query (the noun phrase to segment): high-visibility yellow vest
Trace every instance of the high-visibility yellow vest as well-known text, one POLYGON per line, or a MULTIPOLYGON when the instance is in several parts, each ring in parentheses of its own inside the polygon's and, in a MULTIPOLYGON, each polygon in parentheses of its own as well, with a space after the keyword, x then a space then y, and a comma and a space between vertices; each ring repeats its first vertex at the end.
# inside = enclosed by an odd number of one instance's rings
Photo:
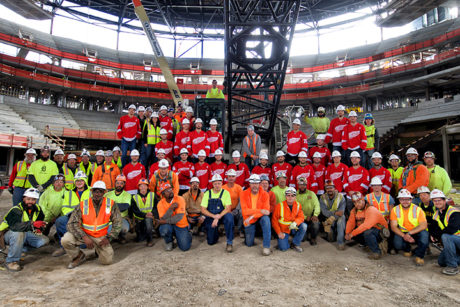
POLYGON ((121 155, 116 162, 113 157, 112 159, 112 163, 116 164, 121 171, 122 168, 121 155))
MULTIPOLYGON (((418 226, 419 224, 418 217, 424 212, 421 208, 416 205, 412 203, 409 208, 408 218, 410 223, 414 226, 414 228, 418 226)), ((396 213, 398 224, 399 227, 402 232, 407 232, 410 230, 407 230, 404 226, 404 215, 402 212, 403 209, 401 205, 397 205, 394 209, 396 213)))
POLYGON ((160 133, 161 127, 159 126, 156 127, 149 122, 147 128, 147 144, 151 145, 155 145, 161 140, 160 135, 160 133))
MULTIPOLYGON (((146 197, 145 202, 143 201, 141 196, 137 194, 133 196, 134 199, 137 206, 141 212, 145 213, 152 212, 152 210, 154 206, 154 194, 153 192, 149 192, 146 197)), ((136 218, 142 220, 144 219, 135 215, 136 218)))
MULTIPOLYGON (((278 221, 281 224, 289 226, 293 223, 289 221, 285 221, 284 216, 284 205, 287 205, 287 201, 283 201, 280 205, 280 217, 278 221)), ((293 210, 292 212, 297 212, 300 210, 300 206, 298 202, 296 200, 292 206, 293 210)))
MULTIPOLYGON (((338 207, 344 196, 342 194, 338 193, 337 194, 333 202, 332 206, 329 210, 329 211, 334 212, 338 210, 338 207)), ((329 202, 328 195, 325 193, 320 196, 320 198, 326 205, 326 207, 329 202)))
POLYGON ((64 197, 61 209, 61 215, 66 215, 73 211, 73 210, 79 206, 80 202, 79 198, 78 197, 74 191, 70 190, 71 191, 65 191, 64 196, 64 197))
POLYGON ((224 99, 225 97, 221 89, 217 88, 211 88, 207 91, 206 98, 219 98, 224 99))
POLYGON ((75 188, 74 181, 74 175, 72 171, 70 170, 66 164, 63 164, 62 171, 63 169, 65 179, 64 184, 65 182, 65 187, 67 190, 71 190, 75 188))
POLYGON ((92 173, 93 164, 90 162, 88 162, 88 166, 85 170, 85 167, 82 161, 79 165, 78 170, 79 171, 81 171, 85 173, 88 178, 91 172, 92 173))
MULTIPOLYGON (((437 210, 433 217, 433 220, 436 220, 438 223, 440 229, 443 230, 448 226, 448 223, 451 215, 456 212, 460 212, 460 209, 456 208, 457 207, 448 206, 448 208, 443 221, 441 221, 439 210, 437 210)), ((454 235, 460 236, 460 228, 454 235)))
POLYGON ((26 189, 31 187, 31 185, 27 178, 27 170, 28 172, 27 163, 24 161, 18 161, 17 164, 17 173, 14 181, 13 182, 13 186, 16 187, 26 188, 26 189))
POLYGON ((392 180, 392 187, 394 187, 395 191, 398 192, 400 187, 399 186, 399 180, 401 177, 403 173, 403 167, 399 167, 395 170, 391 167, 389 167, 388 170, 390 173, 392 180))
MULTIPOLYGON (((127 204, 129 205, 131 203, 132 195, 125 191, 123 191, 118 195, 116 195, 116 191, 114 190, 105 194, 104 197, 110 198, 110 199, 114 200, 116 204, 127 204)), ((123 217, 127 217, 129 212, 128 210, 124 210, 126 211, 121 211, 121 216, 123 217)))
POLYGON ((376 129, 374 125, 369 126, 365 125, 365 131, 367 138, 367 145, 366 149, 371 149, 375 148, 375 133, 376 129))
POLYGON ((374 193, 370 193, 365 196, 365 198, 369 204, 377 208, 387 220, 388 220, 390 213, 389 209, 390 205, 390 195, 385 193, 381 193, 380 201, 377 201, 377 200, 374 193))
MULTIPOLYGON (((29 221, 29 217, 26 211, 26 210, 23 209, 23 204, 21 201, 18 205, 10 209, 4 217, 4 219, 2 223, 0 225, 0 231, 8 230, 9 226, 6 220, 6 218, 11 211, 16 208, 18 208, 21 210, 22 214, 22 222, 27 222, 29 221)), ((32 221, 36 221, 41 211, 41 210, 40 206, 36 205, 33 205, 37 208, 36 209, 32 217, 32 221)))

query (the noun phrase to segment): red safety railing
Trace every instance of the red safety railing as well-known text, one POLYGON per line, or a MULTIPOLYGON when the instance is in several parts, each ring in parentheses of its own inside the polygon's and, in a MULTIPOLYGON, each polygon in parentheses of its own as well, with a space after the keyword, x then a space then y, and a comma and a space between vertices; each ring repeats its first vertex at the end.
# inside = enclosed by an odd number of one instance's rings
POLYGON ((24 136, 20 136, 13 134, 1 134, 0 132, 0 147, 24 148, 28 148, 28 138, 24 136))

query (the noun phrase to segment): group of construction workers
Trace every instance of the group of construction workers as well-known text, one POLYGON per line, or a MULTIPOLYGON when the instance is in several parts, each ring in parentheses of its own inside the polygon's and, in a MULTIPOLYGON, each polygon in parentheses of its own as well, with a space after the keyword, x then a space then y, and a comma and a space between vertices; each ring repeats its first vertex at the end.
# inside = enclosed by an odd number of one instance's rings
MULTIPOLYGON (((230 165, 223 161, 224 150, 222 136, 217 129, 218 122, 211 118, 208 131, 202 131, 203 120, 193 117, 193 109, 174 113, 163 105, 158 113, 140 107, 130 106, 129 113, 120 119, 118 134, 121 139, 121 148, 96 152, 94 162, 86 149, 81 152, 79 164, 75 154, 68 154, 66 161, 63 150, 57 149, 51 161, 49 147, 42 147, 39 159, 34 149, 27 149, 24 160, 15 164, 9 185, 14 207, 4 216, 0 229, 0 244, 9 245, 5 266, 11 271, 21 270, 20 259, 25 248, 37 248, 48 243, 50 230, 54 224, 56 231, 54 238, 58 246, 52 256, 70 255, 69 269, 85 262, 86 255, 81 249, 93 249, 101 264, 110 264, 113 260, 112 242, 126 243, 128 232, 135 233, 135 241, 153 246, 155 237, 162 237, 166 252, 178 247, 182 251, 190 250, 193 236, 205 236, 208 245, 215 245, 222 235, 226 238, 226 252, 233 252, 234 235, 241 237, 247 246, 253 246, 256 236, 262 236, 262 255, 271 255, 271 241, 277 238, 277 249, 284 251, 291 249, 302 253, 301 242, 307 241, 316 246, 318 236, 322 230, 327 241, 336 242, 338 250, 344 250, 346 241, 355 240, 368 251, 370 259, 378 259, 387 253, 401 252, 408 257, 414 256, 415 265, 423 265, 425 255, 430 252, 430 241, 443 250, 438 259, 446 275, 457 275, 460 258, 460 211, 447 199, 452 186, 446 171, 436 163, 433 152, 424 153, 424 163, 418 160, 418 151, 411 147, 406 151, 407 165, 402 168, 400 158, 391 154, 388 169, 382 167, 383 157, 376 149, 376 128, 369 129, 358 123, 353 110, 346 119, 344 106, 337 107, 338 117, 331 121, 326 134, 316 135, 317 144, 310 148, 299 118, 293 121, 292 130, 287 135, 287 150, 276 152, 276 162, 269 166, 269 155, 263 150, 255 126, 249 125, 242 146, 242 155, 238 150, 232 151, 230 165), (368 165, 363 166, 363 155, 371 149, 368 165), (327 143, 332 141, 332 155, 327 143), (174 128, 173 118, 178 128, 174 128)), ((364 120, 373 126, 372 117, 367 113, 364 120)))

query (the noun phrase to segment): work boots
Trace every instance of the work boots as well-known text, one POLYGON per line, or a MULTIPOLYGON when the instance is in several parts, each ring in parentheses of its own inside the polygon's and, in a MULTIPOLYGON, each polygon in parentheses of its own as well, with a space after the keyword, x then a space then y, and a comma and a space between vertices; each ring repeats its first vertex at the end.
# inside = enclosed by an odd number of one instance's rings
POLYGON ((233 251, 233 245, 231 244, 227 244, 226 247, 226 252, 228 253, 232 253, 233 251))
POLYGON ((17 272, 21 270, 22 270, 22 268, 19 263, 20 262, 11 262, 9 263, 5 263, 5 268, 9 271, 13 272, 17 272))
POLYGON ((416 256, 415 261, 416 266, 423 266, 424 264, 424 259, 420 258, 421 257, 417 257, 416 256))
POLYGON ((86 258, 85 254, 81 251, 79 251, 79 254, 69 263, 68 268, 68 269, 72 269, 78 266, 83 263, 86 259, 86 258))
POLYGON ((271 253, 270 248, 263 248, 262 254, 265 256, 269 256, 271 253))

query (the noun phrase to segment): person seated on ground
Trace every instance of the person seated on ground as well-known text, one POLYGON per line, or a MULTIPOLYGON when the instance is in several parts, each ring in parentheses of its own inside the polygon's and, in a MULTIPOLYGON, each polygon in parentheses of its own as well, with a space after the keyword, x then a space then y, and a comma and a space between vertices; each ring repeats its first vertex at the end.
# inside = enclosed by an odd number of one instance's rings
POLYGON ((159 219, 155 222, 160 225, 159 229, 160 235, 165 241, 165 250, 170 251, 174 248, 173 241, 173 237, 176 237, 177 244, 180 250, 185 251, 190 249, 192 241, 192 236, 189 230, 189 225, 186 214, 186 204, 184 199, 180 196, 174 193, 173 188, 168 184, 166 184, 161 187, 162 198, 159 202, 157 207, 158 209, 158 213, 159 219))
POLYGON ((275 175, 278 185, 275 186, 270 190, 275 194, 276 198, 276 202, 277 204, 286 200, 285 196, 285 192, 287 188, 287 180, 286 173, 282 171, 278 171, 275 175))
POLYGON ((126 178, 123 174, 116 177, 115 185, 115 189, 112 191, 105 194, 104 197, 114 200, 118 207, 120 211, 122 219, 122 228, 119 234, 118 239, 119 243, 123 244, 126 243, 126 235, 131 228, 129 217, 129 208, 131 204, 132 200, 132 195, 128 193, 128 192, 124 190, 126 183, 126 178))
POLYGON ((243 224, 242 219, 240 201, 240 195, 243 189, 240 185, 236 183, 236 172, 233 168, 226 171, 226 178, 227 184, 223 185, 223 189, 227 190, 230 194, 231 200, 231 206, 229 209, 234 218, 234 223, 237 227, 237 234, 240 238, 244 238, 243 224))
POLYGON ((5 235, 0 237, 0 248, 4 249, 4 244, 9 245, 8 252, 5 263, 5 267, 10 271, 19 271, 23 268, 20 264, 21 255, 26 248, 39 248, 49 243, 49 239, 42 234, 42 230, 46 227, 45 216, 41 209, 36 203, 39 197, 39 193, 37 189, 33 188, 29 188, 24 192, 22 200, 18 205, 10 209, 5 216, 3 221, 0 225, 0 233, 5 235))
POLYGON ((95 249, 96 254, 101 264, 107 265, 112 263, 114 253, 110 241, 117 238, 122 226, 122 220, 120 212, 114 201, 103 196, 107 190, 104 181, 97 181, 92 185, 91 192, 91 198, 80 202, 80 206, 75 209, 71 215, 67 227, 67 232, 62 239, 61 243, 66 252, 70 257, 71 261, 68 265, 68 269, 72 269, 83 263, 86 259, 85 255, 80 249, 81 244, 85 244, 88 249, 95 249), (110 234, 108 230, 111 221, 112 227, 110 234))
POLYGON ((307 240, 308 235, 309 239, 311 245, 317 245, 317 236, 319 232, 320 226, 318 217, 320 213, 320 207, 318 199, 315 193, 307 189, 307 178, 300 177, 297 184, 298 188, 296 195, 296 200, 301 206, 305 220, 306 225, 308 226, 308 230, 306 235, 303 239, 303 241, 307 240))
POLYGON ((184 198, 186 205, 186 216, 192 230, 192 235, 204 235, 204 233, 201 229, 205 219, 205 216, 201 214, 201 204, 204 193, 199 189, 199 180, 196 176, 190 179, 190 189, 184 194, 181 196, 184 198))
POLYGON ((242 213, 245 236, 245 244, 249 247, 254 246, 254 241, 256 229, 256 225, 259 224, 262 229, 263 239, 263 247, 262 254, 266 256, 270 255, 271 225, 269 215, 270 215, 269 196, 260 186, 260 176, 256 174, 252 174, 249 179, 250 188, 242 192, 240 196, 240 201, 242 213))
POLYGON ((438 258, 438 264, 443 268, 442 273, 448 275, 455 275, 459 273, 458 266, 460 263, 460 210, 459 208, 448 205, 446 201, 446 197, 442 191, 436 189, 431 192, 430 196, 436 208, 436 212, 432 219, 437 222, 438 228, 432 232, 432 235, 435 240, 442 243, 443 249, 438 258))
POLYGON ((230 208, 232 204, 230 193, 226 190, 222 188, 222 184, 223 180, 221 176, 216 174, 211 178, 213 188, 205 192, 201 204, 201 213, 206 216, 205 221, 205 227, 207 235, 207 243, 212 246, 218 242, 219 235, 218 226, 223 223, 227 240, 226 251, 229 253, 233 251, 234 225, 234 217, 230 212, 230 208))
POLYGON ((296 190, 292 187, 286 188, 286 200, 276 205, 272 216, 271 221, 274 230, 278 236, 278 247, 281 251, 285 251, 290 248, 289 241, 289 236, 293 235, 292 246, 298 253, 304 251, 300 245, 302 240, 305 236, 307 231, 307 225, 304 221, 304 215, 302 209, 302 207, 296 199, 296 190))
POLYGON ((349 240, 353 239, 362 244, 368 247, 371 252, 368 258, 371 259, 376 260, 381 258, 383 254, 387 252, 388 245, 387 242, 387 237, 389 236, 388 225, 385 219, 378 209, 367 203, 360 192, 356 192, 350 197, 354 204, 354 208, 351 210, 349 218, 346 225, 345 235, 345 239, 349 240))
POLYGON ((430 151, 426 151, 424 155, 424 161, 430 176, 429 177, 429 181, 428 188, 431 190, 438 189, 442 191, 444 195, 448 196, 452 188, 452 183, 448 173, 445 169, 435 163, 436 158, 434 153, 430 151))
POLYGON ((130 216, 134 217, 134 226, 136 233, 136 242, 140 242, 146 240, 146 246, 150 247, 153 246, 153 237, 155 214, 156 203, 155 194, 148 189, 149 183, 147 179, 141 179, 138 183, 138 189, 137 194, 132 196, 131 204, 129 209, 130 211, 130 216))
POLYGON ((412 203, 412 194, 406 189, 401 189, 398 194, 400 205, 394 207, 390 215, 390 220, 391 228, 395 235, 393 243, 395 250, 404 250, 404 257, 412 257, 411 244, 416 243, 417 247, 415 250, 415 262, 417 266, 422 266, 424 263, 424 258, 426 250, 429 244, 429 235, 427 229, 427 223, 424 211, 419 207, 412 203))
POLYGON ((337 237, 338 249, 341 250, 345 250, 344 236, 346 221, 344 213, 346 208, 346 199, 342 194, 338 192, 332 180, 325 180, 325 189, 326 193, 322 195, 319 200, 321 212, 320 219, 322 223, 329 242, 333 242, 337 237))
POLYGON ((44 229, 44 234, 47 235, 50 229, 54 224, 56 220, 61 214, 64 196, 65 193, 68 192, 64 187, 65 177, 61 174, 54 176, 54 181, 52 187, 43 192, 39 200, 39 205, 45 215, 45 222, 47 222, 47 226, 45 230, 44 229))

